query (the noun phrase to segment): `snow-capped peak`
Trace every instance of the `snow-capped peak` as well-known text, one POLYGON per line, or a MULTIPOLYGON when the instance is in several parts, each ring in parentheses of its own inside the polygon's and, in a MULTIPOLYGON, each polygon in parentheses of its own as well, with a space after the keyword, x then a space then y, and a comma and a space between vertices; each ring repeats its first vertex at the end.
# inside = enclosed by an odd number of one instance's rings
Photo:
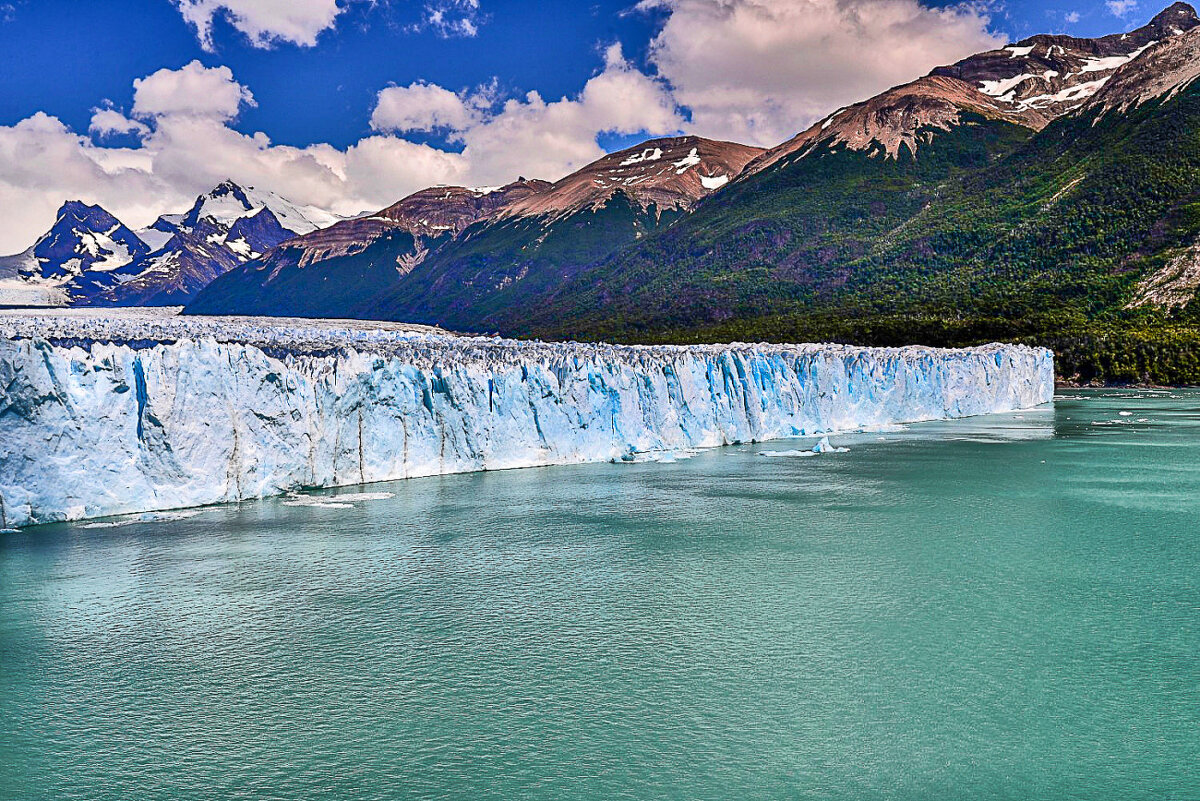
POLYGON ((192 208, 183 218, 182 223, 185 227, 195 227, 202 219, 208 219, 219 226, 230 227, 239 219, 255 215, 263 209, 269 209, 282 226, 293 233, 302 234, 331 225, 340 220, 338 216, 311 206, 306 206, 293 203, 272 192, 251 187, 243 187, 227 179, 207 193, 199 196, 192 208))

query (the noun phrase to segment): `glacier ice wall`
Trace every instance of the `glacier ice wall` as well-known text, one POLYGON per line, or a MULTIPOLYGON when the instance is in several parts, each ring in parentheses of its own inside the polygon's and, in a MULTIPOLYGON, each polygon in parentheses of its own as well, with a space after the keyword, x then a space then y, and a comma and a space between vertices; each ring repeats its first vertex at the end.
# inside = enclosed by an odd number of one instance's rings
POLYGON ((303 487, 322 487, 450 473, 615 459, 636 452, 702 447, 1027 408, 1052 399, 1053 357, 1045 350, 999 345, 960 350, 919 348, 865 349, 834 345, 752 345, 657 347, 532 343, 324 325, 185 324, 140 322, 123 328, 76 321, 64 327, 0 319, 0 524, 10 526, 256 498, 303 487))

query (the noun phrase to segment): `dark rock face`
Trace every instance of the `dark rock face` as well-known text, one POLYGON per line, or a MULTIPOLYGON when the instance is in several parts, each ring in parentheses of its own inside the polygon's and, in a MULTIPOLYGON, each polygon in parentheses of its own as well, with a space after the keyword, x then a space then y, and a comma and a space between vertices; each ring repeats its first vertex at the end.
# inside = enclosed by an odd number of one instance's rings
POLYGON ((78 201, 68 201, 59 210, 55 224, 33 247, 38 277, 51 278, 85 274, 99 266, 103 270, 111 269, 123 262, 144 256, 150 249, 135 233, 98 205, 88 205, 78 201))
POLYGON ((1097 93, 1117 70, 1153 45, 1181 35, 1197 27, 1200 23, 1193 8, 1185 3, 1176 3, 1159 14, 1146 26, 1126 34, 1116 34, 1094 39, 1052 35, 1037 35, 999 50, 977 54, 955 64, 935 69, 932 74, 953 77, 974 85, 999 103, 1018 111, 1037 111, 1051 119, 1078 109, 1092 96, 1097 93))

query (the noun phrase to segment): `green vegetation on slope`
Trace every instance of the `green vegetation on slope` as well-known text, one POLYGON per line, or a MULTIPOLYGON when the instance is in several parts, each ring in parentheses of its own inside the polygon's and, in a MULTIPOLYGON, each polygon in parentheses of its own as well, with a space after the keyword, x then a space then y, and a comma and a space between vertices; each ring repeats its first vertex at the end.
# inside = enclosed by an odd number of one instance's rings
POLYGON ((981 121, 933 136, 917 157, 891 161, 852 151, 812 155, 737 182, 676 224, 565 283, 529 317, 504 319, 503 331, 530 335, 648 341, 828 339, 866 344, 964 345, 999 339, 1045 344, 1058 353, 1061 375, 1085 380, 1200 383, 1195 360, 1200 313, 1126 309, 1139 280, 1200 236, 1200 94, 1194 87, 1171 99, 1127 111, 1062 118, 1037 135, 1003 123, 981 121))

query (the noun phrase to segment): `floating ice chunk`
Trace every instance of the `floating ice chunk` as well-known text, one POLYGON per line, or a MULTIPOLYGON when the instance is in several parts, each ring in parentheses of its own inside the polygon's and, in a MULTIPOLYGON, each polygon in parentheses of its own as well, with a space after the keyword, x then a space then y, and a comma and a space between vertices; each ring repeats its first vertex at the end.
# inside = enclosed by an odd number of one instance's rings
POLYGON ((347 503, 348 502, 371 501, 383 500, 395 497, 395 493, 389 492, 363 492, 359 493, 347 493, 339 494, 328 499, 330 501, 347 503))
POLYGON ((351 503, 342 503, 321 501, 314 498, 299 498, 282 502, 284 506, 293 507, 317 508, 332 509, 352 509, 356 507, 351 503))
POLYGON ((816 454, 833 453, 845 453, 850 452, 848 448, 833 446, 827 437, 824 437, 813 447, 812 452, 816 454))
POLYGON ((301 493, 289 493, 283 502, 283 506, 337 509, 349 509, 354 508, 354 502, 376 501, 394 498, 395 494, 391 492, 362 492, 358 493, 344 493, 334 496, 312 496, 301 493))
POLYGON ((691 458, 701 452, 699 449, 685 449, 649 452, 638 452, 631 449, 622 455, 620 459, 613 459, 611 463, 634 464, 651 463, 670 464, 680 460, 691 458))
POLYGON ((759 452, 760 456, 777 458, 784 457, 807 457, 830 453, 845 453, 850 452, 848 448, 833 446, 829 441, 828 437, 822 437, 819 442, 814 445, 812 449, 808 450, 766 451, 759 452))
POLYGON ((185 510, 141 513, 128 516, 112 521, 100 521, 82 524, 82 528, 90 529, 122 527, 142 523, 168 522, 188 519, 201 514, 202 510, 196 509, 194 510, 185 510))

